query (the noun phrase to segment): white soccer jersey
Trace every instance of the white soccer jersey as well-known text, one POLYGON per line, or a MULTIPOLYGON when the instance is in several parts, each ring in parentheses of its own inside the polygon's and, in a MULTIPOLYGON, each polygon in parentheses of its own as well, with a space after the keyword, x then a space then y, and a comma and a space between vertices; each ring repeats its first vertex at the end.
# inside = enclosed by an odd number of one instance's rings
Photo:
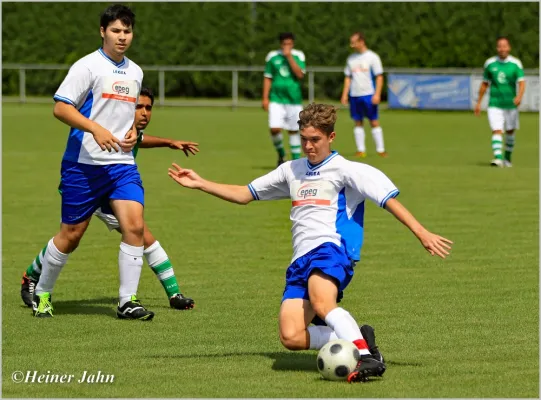
POLYGON ((271 172, 251 182, 248 186, 255 200, 266 200, 290 198, 292 202, 290 217, 292 223, 293 261, 325 242, 329 242, 344 246, 349 259, 360 260, 360 251, 363 241, 364 211, 364 201, 368 199, 383 207, 388 200, 398 195, 399 191, 386 175, 369 165, 347 160, 334 151, 330 156, 317 165, 311 165, 306 158, 286 162, 271 172))
POLYGON ((371 95, 375 94, 375 85, 374 81, 376 76, 383 74, 383 69, 380 57, 370 49, 362 53, 354 53, 348 57, 344 71, 346 76, 351 78, 350 92, 350 96, 357 97, 371 95))
MULTIPOLYGON (((143 72, 137 64, 125 57, 122 62, 117 63, 108 57, 103 50, 99 49, 74 63, 54 96, 55 101, 60 101, 73 105, 84 116, 96 122, 109 131, 121 141, 134 123, 135 109, 143 78, 143 72)), ((90 133, 71 128, 63 159, 79 163, 95 165, 118 164, 134 164, 133 152, 102 151, 90 133)))

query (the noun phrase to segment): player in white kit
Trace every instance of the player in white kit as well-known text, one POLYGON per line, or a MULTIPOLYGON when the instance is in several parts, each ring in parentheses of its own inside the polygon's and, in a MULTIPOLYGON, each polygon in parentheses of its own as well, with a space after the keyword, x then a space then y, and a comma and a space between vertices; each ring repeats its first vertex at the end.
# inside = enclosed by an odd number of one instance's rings
POLYGON ((203 179, 192 170, 184 169, 175 164, 169 170, 169 176, 182 186, 203 191, 225 200, 240 204, 246 204, 254 200, 292 199, 291 209, 293 252, 292 263, 286 271, 286 283, 279 316, 280 340, 285 347, 292 350, 319 349, 327 342, 338 338, 351 341, 358 347, 361 357, 355 371, 349 374, 348 382, 366 381, 369 376, 381 376, 385 370, 385 364, 371 353, 369 339, 364 337, 357 323, 347 311, 337 306, 337 301, 353 277, 355 263, 360 260, 360 252, 363 241, 364 204, 367 199, 386 209, 409 228, 431 254, 446 258, 452 242, 425 229, 395 198, 399 192, 393 183, 380 171, 368 165, 347 160, 330 148, 335 136, 336 108, 320 104, 310 104, 300 114, 299 126, 301 133, 302 148, 306 158, 286 162, 271 172, 255 180, 246 186, 220 184, 203 179), (310 326, 316 314, 327 326, 310 326))
POLYGON ((118 261, 120 278, 118 318, 149 320, 153 318, 154 313, 145 309, 136 297, 143 261, 143 222, 144 191, 132 150, 137 141, 137 131, 135 125, 135 109, 144 74, 140 67, 124 55, 132 43, 135 14, 125 5, 113 5, 106 9, 100 19, 100 32, 102 39, 102 47, 74 63, 54 96, 54 116, 71 127, 61 166, 61 183, 59 189, 62 196, 62 220, 60 230, 49 242, 43 258, 42 273, 34 294, 33 315, 39 317, 51 317, 53 311, 51 296, 55 283, 70 254, 76 249, 88 226, 93 213, 100 207, 110 206, 119 222, 122 236, 118 261))
POLYGON ((379 122, 379 113, 378 106, 381 100, 381 94, 383 86, 383 69, 380 57, 366 46, 364 33, 356 32, 350 36, 350 47, 356 51, 348 57, 344 71, 345 76, 341 102, 345 105, 349 104, 351 117, 355 122, 354 135, 357 148, 356 156, 366 158, 365 135, 363 124, 364 117, 369 120, 377 154, 382 157, 387 157, 384 144, 383 132, 379 122))

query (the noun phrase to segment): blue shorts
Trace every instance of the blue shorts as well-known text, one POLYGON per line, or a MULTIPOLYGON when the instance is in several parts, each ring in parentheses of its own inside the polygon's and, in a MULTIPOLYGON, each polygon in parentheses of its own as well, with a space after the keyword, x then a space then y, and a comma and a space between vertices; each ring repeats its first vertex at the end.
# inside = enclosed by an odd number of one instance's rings
POLYGON ((86 220, 100 207, 110 210, 109 200, 130 200, 138 202, 144 205, 144 191, 141 179, 136 164, 91 165, 62 160, 61 171, 61 181, 59 189, 62 197, 62 204, 61 211, 63 224, 76 224, 86 220))
POLYGON ((349 259, 344 249, 332 243, 326 242, 300 257, 295 260, 288 268, 286 274, 286 284, 283 295, 282 302, 287 299, 294 299, 298 298, 302 299, 309 300, 308 289, 308 279, 314 270, 319 270, 325 274, 335 279, 338 289, 338 295, 337 302, 343 297, 343 291, 348 285, 353 277, 355 262, 349 259))
POLYGON ((378 105, 372 104, 372 99, 373 95, 366 95, 368 96, 352 97, 349 98, 350 108, 350 112, 351 118, 355 121, 363 121, 364 117, 371 121, 378 120, 378 105))

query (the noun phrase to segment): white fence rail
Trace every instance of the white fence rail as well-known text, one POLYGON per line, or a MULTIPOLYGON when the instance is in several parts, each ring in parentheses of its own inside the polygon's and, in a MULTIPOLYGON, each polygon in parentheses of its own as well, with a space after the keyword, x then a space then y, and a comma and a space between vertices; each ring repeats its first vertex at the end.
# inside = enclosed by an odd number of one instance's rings
MULTIPOLYGON (((152 66, 141 66, 145 72, 151 71, 158 72, 158 81, 157 104, 161 106, 205 106, 248 107, 260 106, 254 102, 243 102, 239 100, 239 72, 264 72, 264 66, 229 66, 207 65, 173 66, 152 66), (166 72, 231 72, 231 99, 227 101, 211 101, 189 100, 185 101, 167 100, 165 94, 165 86, 166 72)), ((68 70, 71 65, 57 64, 24 64, 4 63, 1 70, 19 70, 19 96, 5 98, 4 101, 28 103, 50 102, 52 99, 42 98, 32 98, 27 95, 26 80, 27 71, 38 70, 68 70)), ((483 69, 455 68, 385 68, 385 73, 446 74, 475 75, 482 75, 483 69)), ((315 73, 343 73, 343 67, 312 66, 307 68, 308 101, 312 102, 315 98, 315 73)), ((539 76, 539 69, 526 69, 524 74, 539 76)))

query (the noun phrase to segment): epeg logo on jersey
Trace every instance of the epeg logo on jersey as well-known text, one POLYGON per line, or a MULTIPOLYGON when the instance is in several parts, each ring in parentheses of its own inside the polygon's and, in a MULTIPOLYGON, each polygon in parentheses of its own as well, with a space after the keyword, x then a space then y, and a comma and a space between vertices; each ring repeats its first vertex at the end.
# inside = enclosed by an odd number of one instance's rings
POLYGON ((104 80, 102 96, 104 98, 120 101, 123 101, 132 103, 136 103, 137 99, 136 97, 137 91, 137 82, 133 80, 116 80, 113 78, 108 78, 104 80))
POLYGON ((307 182, 295 181, 291 186, 291 190, 292 206, 314 205, 325 206, 330 206, 332 197, 332 184, 327 181, 317 181, 307 182))

